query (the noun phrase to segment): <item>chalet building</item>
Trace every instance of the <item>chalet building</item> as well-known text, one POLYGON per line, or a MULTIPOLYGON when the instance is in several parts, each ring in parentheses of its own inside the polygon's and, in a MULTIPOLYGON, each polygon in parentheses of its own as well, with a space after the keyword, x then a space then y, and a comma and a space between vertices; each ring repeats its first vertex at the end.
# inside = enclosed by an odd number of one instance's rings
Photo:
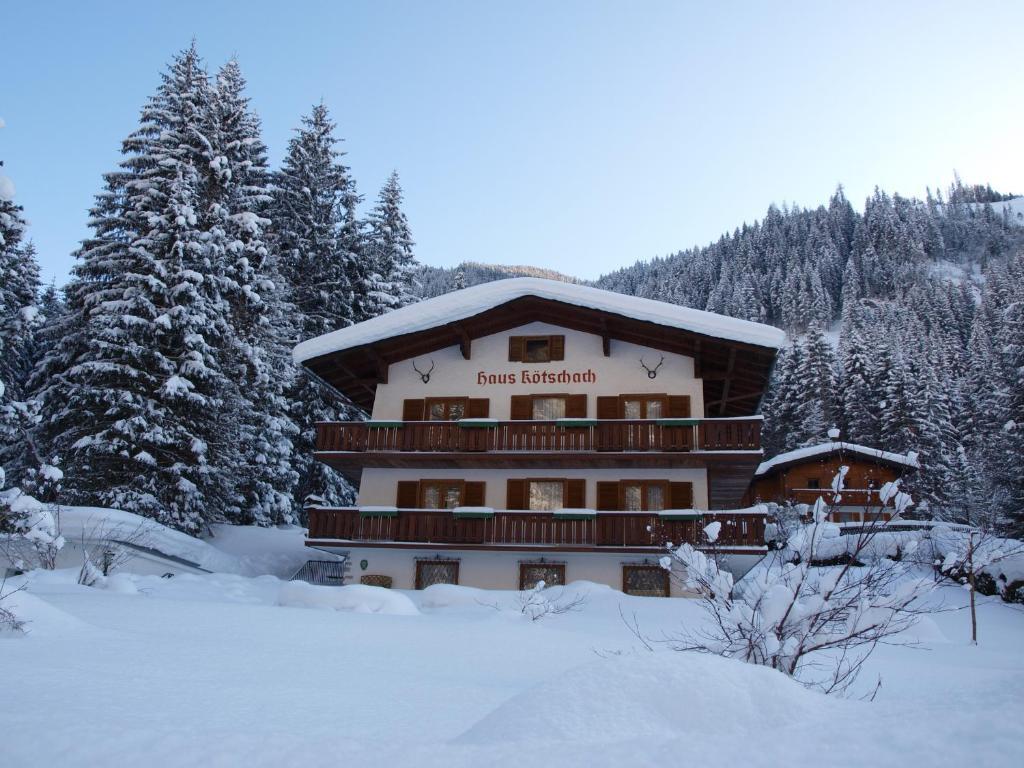
POLYGON ((831 515, 833 522, 863 522, 866 516, 879 515, 887 521, 891 514, 880 505, 879 492, 885 483, 904 478, 919 468, 917 453, 899 454, 832 439, 826 443, 780 454, 760 464, 744 503, 770 502, 800 504, 814 504, 819 497, 836 508, 831 515), (831 483, 843 465, 849 467, 838 504, 831 483))
POLYGON ((476 286, 415 304, 297 345, 293 357, 309 372, 371 415, 368 421, 317 424, 316 457, 358 484, 358 502, 351 508, 311 507, 307 546, 349 555, 353 580, 399 588, 419 588, 441 582, 507 590, 586 579, 638 594, 669 595, 669 580, 658 564, 667 542, 699 544, 702 527, 714 519, 723 522, 720 542, 736 570, 745 570, 764 553, 764 518, 752 512, 717 512, 738 508, 761 459, 759 404, 784 333, 774 328, 665 303, 535 278, 516 278, 476 286))

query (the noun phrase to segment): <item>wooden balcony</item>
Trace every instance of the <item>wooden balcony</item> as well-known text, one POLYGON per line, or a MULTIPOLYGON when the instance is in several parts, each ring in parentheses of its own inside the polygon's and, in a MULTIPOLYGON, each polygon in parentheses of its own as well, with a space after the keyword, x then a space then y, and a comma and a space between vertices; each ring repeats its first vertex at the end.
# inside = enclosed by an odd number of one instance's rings
POLYGON ((323 422, 317 424, 316 452, 390 453, 394 452, 423 453, 553 452, 557 453, 620 452, 744 452, 760 450, 761 418, 743 419, 703 419, 512 421, 323 422))
POLYGON ((761 514, 726 512, 722 513, 707 512, 699 519, 669 519, 649 512, 599 512, 588 520, 561 517, 550 512, 524 511, 495 511, 491 517, 459 518, 450 510, 401 510, 396 513, 373 515, 351 508, 316 508, 309 509, 308 546, 364 546, 431 549, 506 549, 530 551, 548 550, 593 552, 606 551, 655 553, 664 551, 666 542, 702 544, 702 528, 714 520, 722 522, 719 544, 724 552, 749 552, 764 551, 764 518, 761 514))

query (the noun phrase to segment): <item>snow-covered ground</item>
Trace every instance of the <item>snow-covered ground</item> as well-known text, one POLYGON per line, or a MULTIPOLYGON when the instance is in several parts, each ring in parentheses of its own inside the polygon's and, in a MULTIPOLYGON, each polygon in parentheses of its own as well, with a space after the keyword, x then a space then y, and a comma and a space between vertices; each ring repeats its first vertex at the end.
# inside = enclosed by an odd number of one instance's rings
MULTIPOLYGON (((337 764, 369 766, 588 766, 693 765, 791 766, 1016 766, 1024 764, 1024 611, 993 598, 981 598, 979 647, 969 646, 969 617, 963 610, 930 615, 914 631, 921 648, 882 647, 872 659, 860 687, 868 689, 880 673, 884 684, 874 702, 842 700, 811 692, 770 670, 712 657, 643 649, 621 618, 634 616, 646 635, 657 636, 703 617, 697 601, 629 597, 604 586, 576 582, 560 594, 587 598, 582 610, 531 622, 519 612, 518 594, 440 585, 419 593, 360 587, 332 588, 236 574, 159 576, 114 575, 102 589, 78 586, 70 569, 23 576, 27 589, 11 598, 31 630, 26 636, 0 636, 0 766, 294 766, 337 764)), ((293 531, 218 530, 214 543, 255 570, 260 563, 282 574, 292 569, 293 531)), ((950 586, 935 596, 950 607, 965 605, 964 591, 950 586)))

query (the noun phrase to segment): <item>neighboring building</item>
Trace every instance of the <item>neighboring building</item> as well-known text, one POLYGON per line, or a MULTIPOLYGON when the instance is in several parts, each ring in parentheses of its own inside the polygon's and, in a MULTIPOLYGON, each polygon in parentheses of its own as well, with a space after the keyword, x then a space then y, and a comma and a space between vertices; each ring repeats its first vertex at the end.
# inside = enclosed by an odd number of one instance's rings
POLYGON ((351 508, 309 508, 309 547, 351 554, 352 572, 365 582, 413 589, 444 582, 503 589, 527 588, 541 578, 551 585, 584 578, 640 594, 667 594, 669 581, 658 562, 667 541, 699 543, 701 527, 712 519, 723 521, 721 541, 734 569, 744 570, 764 553, 764 518, 753 512, 714 513, 737 508, 762 457, 758 409, 783 333, 768 326, 582 286, 532 278, 516 278, 480 285, 421 302, 297 345, 295 361, 373 416, 366 422, 318 424, 316 457, 359 485, 357 504, 351 508))
POLYGON ((800 504, 813 504, 820 497, 831 506, 836 502, 836 494, 831 487, 840 466, 848 466, 840 501, 832 515, 833 522, 863 522, 866 514, 870 516, 880 512, 883 519, 888 520, 891 514, 880 506, 879 491, 885 483, 900 479, 919 468, 917 453, 897 454, 856 444, 833 440, 829 442, 784 453, 760 464, 745 499, 746 503, 768 502, 800 504))

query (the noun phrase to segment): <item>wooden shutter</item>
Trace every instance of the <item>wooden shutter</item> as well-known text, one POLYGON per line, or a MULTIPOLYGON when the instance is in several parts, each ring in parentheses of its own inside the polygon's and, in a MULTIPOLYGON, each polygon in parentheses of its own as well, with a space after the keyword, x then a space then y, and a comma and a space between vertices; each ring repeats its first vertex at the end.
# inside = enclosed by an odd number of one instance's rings
POLYGON ((464 489, 462 501, 462 505, 480 507, 485 505, 485 483, 481 481, 467 481, 464 485, 464 489))
POLYGON ((527 509, 526 488, 526 480, 517 479, 509 479, 507 482, 507 493, 506 508, 512 510, 518 510, 527 509))
POLYGON ((509 361, 514 362, 522 362, 525 354, 525 348, 524 337, 520 336, 509 336, 509 361))
POLYGON ((416 481, 399 481, 397 484, 397 493, 396 506, 401 509, 417 508, 419 504, 419 483, 416 481))
POLYGON ((466 411, 467 418, 485 418, 489 417, 489 399, 485 398, 469 398, 466 411))
POLYGON ((566 400, 566 407, 565 414, 567 418, 587 418, 587 394, 578 394, 576 395, 569 395, 566 400))
POLYGON ((670 487, 669 500, 671 508, 676 509, 691 509, 693 506, 693 487, 691 482, 671 482, 670 487))
POLYGON ((619 483, 611 481, 599 481, 597 484, 597 510, 604 511, 615 511, 619 509, 619 483))
POLYGON ((549 337, 549 342, 550 360, 555 361, 560 361, 565 359, 565 335, 554 335, 549 337))
POLYGON ((530 420, 532 417, 532 397, 528 395, 513 395, 511 399, 510 416, 512 420, 530 420))
POLYGON ((598 419, 615 419, 619 418, 619 398, 615 396, 597 396, 596 414, 598 419))
POLYGON ((405 399, 403 403, 402 421, 419 421, 424 419, 425 399, 405 399))
POLYGON ((669 396, 667 406, 667 416, 670 418, 689 418, 691 414, 690 396, 669 396))
POLYGON ((575 509, 586 508, 586 488, 584 479, 568 479, 566 482, 565 507, 575 509))

